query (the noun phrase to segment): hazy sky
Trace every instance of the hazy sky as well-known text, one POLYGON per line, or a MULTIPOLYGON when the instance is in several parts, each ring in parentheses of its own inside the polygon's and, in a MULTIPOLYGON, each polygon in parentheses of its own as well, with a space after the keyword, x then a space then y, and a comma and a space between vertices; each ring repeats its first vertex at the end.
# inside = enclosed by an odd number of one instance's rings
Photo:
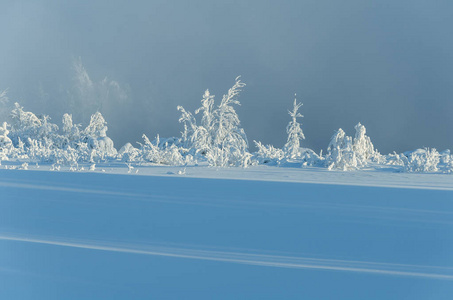
POLYGON ((237 110, 250 142, 257 140, 281 147, 286 139, 285 129, 289 119, 288 112, 296 92, 303 105, 303 128, 306 138, 302 145, 318 150, 326 148, 334 131, 341 127, 350 135, 354 134, 354 126, 358 121, 365 125, 374 144, 382 153, 410 150, 420 147, 453 148, 453 2, 426 0, 390 1, 338 0, 288 1, 196 1, 46 1, 2 1, 0 17, 0 89, 9 88, 10 104, 16 100, 28 110, 51 115, 54 123, 61 124, 61 115, 66 112, 74 113, 74 122, 86 122, 88 111, 94 108, 86 103, 101 97, 101 110, 110 126, 108 133, 118 149, 126 142, 140 141, 143 133, 153 138, 158 133, 163 137, 178 136, 182 128, 176 106, 181 105, 192 111, 198 107, 204 90, 208 88, 220 100, 239 74, 247 85, 240 97, 242 105, 237 110), (84 101, 75 81, 74 61, 81 61, 95 88, 84 101))

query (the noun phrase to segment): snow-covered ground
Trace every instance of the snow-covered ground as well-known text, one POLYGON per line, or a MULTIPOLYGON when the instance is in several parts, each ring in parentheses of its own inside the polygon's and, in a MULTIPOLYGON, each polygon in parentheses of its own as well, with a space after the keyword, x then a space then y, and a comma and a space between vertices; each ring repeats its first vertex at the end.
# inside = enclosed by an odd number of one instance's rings
POLYGON ((236 168, 139 166, 129 168, 122 164, 98 165, 90 172, 90 165, 83 166, 85 170, 72 172, 62 167, 61 171, 49 171, 51 165, 28 165, 29 171, 4 169, 18 167, 11 162, 3 162, 0 171, 0 299, 451 299, 453 285, 453 176, 446 174, 416 174, 373 171, 338 172, 317 168, 285 168, 257 166, 244 169, 236 168))
MULTIPOLYGON (((104 164, 79 164, 76 170, 69 166, 60 166, 56 169, 55 165, 49 164, 29 164, 25 169, 36 171, 46 171, 80 173, 100 173, 126 175, 200 178, 213 179, 231 179, 261 181, 270 181, 326 184, 383 187, 420 189, 453 190, 453 176, 449 174, 411 173, 400 173, 398 167, 373 168, 344 172, 315 167, 308 167, 300 168, 298 163, 293 167, 280 167, 263 165, 253 166, 246 168, 230 168, 202 166, 168 166, 153 164, 102 163, 104 164)), ((20 170, 24 167, 20 162, 4 161, 0 169, 13 169, 20 170)))

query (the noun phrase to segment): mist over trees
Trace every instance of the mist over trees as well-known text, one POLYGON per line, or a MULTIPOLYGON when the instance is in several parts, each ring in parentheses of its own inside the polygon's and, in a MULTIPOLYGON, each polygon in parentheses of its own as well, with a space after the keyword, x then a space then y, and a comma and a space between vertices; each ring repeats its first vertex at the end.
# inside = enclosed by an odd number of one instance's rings
MULTIPOLYGON (((158 134, 152 141, 143 133, 143 142, 127 143, 117 152, 113 141, 107 134, 107 122, 100 111, 110 93, 119 93, 118 100, 125 99, 119 86, 116 82, 105 79, 98 83, 92 82, 79 60, 75 61, 77 101, 74 105, 83 106, 82 110, 91 111, 88 123, 84 129, 81 124, 74 123, 72 114, 65 113, 62 117, 61 126, 53 123, 48 115, 37 115, 23 108, 19 103, 15 103, 7 119, 0 128, 0 161, 12 160, 18 162, 48 164, 57 169, 62 165, 70 166, 73 171, 80 170, 82 164, 92 164, 114 162, 126 163, 131 169, 132 164, 157 164, 183 166, 194 165, 205 165, 213 167, 247 167, 255 165, 263 165, 299 168, 316 167, 342 171, 385 168, 400 172, 426 172, 451 173, 453 169, 453 159, 449 150, 440 153, 435 149, 425 148, 399 154, 395 153, 383 155, 377 151, 366 132, 365 126, 360 123, 356 124, 354 138, 347 136, 345 131, 341 128, 336 131, 328 144, 326 153, 316 153, 311 149, 303 147, 305 137, 300 121, 303 116, 300 111, 303 104, 294 99, 292 107, 288 112, 290 118, 286 130, 287 140, 284 146, 280 148, 254 141, 257 151, 251 153, 247 136, 243 128, 236 110, 241 104, 239 100, 241 91, 245 86, 240 77, 236 78, 233 85, 219 101, 207 90, 203 93, 199 107, 193 113, 178 105, 182 129, 180 137, 161 138, 158 134)), ((5 105, 9 101, 6 90, 0 93, 0 104, 5 105)))

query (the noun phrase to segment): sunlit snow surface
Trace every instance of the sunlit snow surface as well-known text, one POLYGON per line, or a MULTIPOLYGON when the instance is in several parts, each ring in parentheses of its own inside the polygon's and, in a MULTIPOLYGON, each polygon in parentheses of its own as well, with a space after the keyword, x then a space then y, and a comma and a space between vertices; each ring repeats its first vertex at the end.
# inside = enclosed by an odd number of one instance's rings
POLYGON ((381 171, 331 172, 324 170, 258 166, 246 169, 234 168, 136 166, 132 170, 124 165, 97 165, 92 172, 88 164, 83 171, 49 171, 50 166, 29 166, 29 170, 6 170, 4 161, 0 171, 0 299, 450 299, 453 294, 453 175, 412 174, 381 171))

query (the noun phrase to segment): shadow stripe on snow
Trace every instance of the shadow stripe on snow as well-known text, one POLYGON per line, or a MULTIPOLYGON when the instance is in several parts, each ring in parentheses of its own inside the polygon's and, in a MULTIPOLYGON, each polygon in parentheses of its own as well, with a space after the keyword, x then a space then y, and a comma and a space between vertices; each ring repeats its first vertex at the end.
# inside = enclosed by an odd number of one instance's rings
POLYGON ((40 244, 103 251, 145 255, 169 257, 200 260, 242 264, 268 267, 302 269, 311 269, 365 273, 384 275, 425 278, 430 279, 453 280, 453 268, 443 267, 370 262, 362 261, 335 260, 329 259, 318 259, 306 257, 276 256, 278 255, 265 255, 257 253, 249 253, 218 251, 172 247, 173 248, 157 246, 135 244, 107 243, 103 241, 91 241, 75 240, 66 238, 48 237, 44 238, 8 234, 0 234, 0 240, 14 242, 19 242, 40 244))

